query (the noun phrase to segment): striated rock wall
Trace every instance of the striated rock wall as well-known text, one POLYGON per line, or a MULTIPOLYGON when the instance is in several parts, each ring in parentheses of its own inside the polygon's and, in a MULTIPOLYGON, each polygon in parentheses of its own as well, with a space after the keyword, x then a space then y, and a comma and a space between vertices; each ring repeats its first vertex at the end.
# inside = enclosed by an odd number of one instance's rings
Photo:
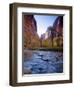
POLYGON ((44 47, 50 47, 48 48, 53 47, 63 47, 63 16, 58 16, 56 20, 54 21, 53 26, 49 26, 47 29, 47 31, 43 34, 41 35, 42 45, 44 47))
POLYGON ((61 35, 62 35, 63 29, 63 16, 58 16, 53 25, 53 27, 54 27, 56 32, 61 35))
POLYGON ((55 21, 53 25, 53 27, 55 30, 55 35, 54 42, 54 46, 64 47, 63 46, 63 16, 59 16, 55 21), (56 45, 55 46, 55 44, 56 44, 56 45))
POLYGON ((37 33, 37 24, 35 19, 33 15, 24 15, 24 48, 29 48, 27 49, 36 48, 40 47, 40 41, 39 37, 37 33))

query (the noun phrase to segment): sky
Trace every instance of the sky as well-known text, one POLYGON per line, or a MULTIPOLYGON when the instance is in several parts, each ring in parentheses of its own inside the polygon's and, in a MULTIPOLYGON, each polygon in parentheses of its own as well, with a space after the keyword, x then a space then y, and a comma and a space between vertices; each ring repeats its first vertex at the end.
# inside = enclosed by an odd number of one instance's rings
POLYGON ((55 20, 58 16, 56 16, 48 15, 50 16, 46 15, 34 15, 35 19, 37 23, 37 32, 40 38, 41 36, 41 34, 45 33, 48 27, 53 25, 53 24, 55 20))

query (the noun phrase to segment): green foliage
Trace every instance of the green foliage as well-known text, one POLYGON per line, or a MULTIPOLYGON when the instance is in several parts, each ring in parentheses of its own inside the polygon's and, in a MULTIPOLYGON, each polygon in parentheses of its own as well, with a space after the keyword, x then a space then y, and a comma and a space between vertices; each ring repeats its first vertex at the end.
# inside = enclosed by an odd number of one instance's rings
POLYGON ((52 40, 50 39, 45 39, 47 40, 43 40, 42 43, 42 47, 50 47, 48 48, 52 47, 52 40))

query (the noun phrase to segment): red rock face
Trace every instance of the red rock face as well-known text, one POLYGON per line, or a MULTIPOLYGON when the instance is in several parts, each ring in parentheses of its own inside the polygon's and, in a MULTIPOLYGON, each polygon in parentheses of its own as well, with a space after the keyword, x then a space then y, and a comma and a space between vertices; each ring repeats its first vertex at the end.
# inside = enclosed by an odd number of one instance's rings
POLYGON ((24 26, 25 28, 31 30, 36 31, 37 31, 36 21, 35 20, 33 15, 25 15, 24 18, 25 19, 24 22, 25 23, 24 26), (27 27, 28 27, 29 28, 27 28, 27 27))
POLYGON ((37 33, 37 27, 35 19, 33 15, 24 15, 24 47, 27 48, 35 48, 40 46, 40 42, 39 37, 37 33))

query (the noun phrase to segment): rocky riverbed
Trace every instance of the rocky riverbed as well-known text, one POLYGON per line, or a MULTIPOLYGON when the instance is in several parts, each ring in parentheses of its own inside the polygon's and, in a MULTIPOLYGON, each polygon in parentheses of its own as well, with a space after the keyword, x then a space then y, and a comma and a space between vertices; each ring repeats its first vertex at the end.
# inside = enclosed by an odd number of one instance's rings
POLYGON ((29 50, 25 50, 24 53, 23 69, 23 74, 37 74, 52 73, 62 73, 63 71, 63 53, 62 52, 52 51, 39 51, 35 50, 33 51, 29 50))

